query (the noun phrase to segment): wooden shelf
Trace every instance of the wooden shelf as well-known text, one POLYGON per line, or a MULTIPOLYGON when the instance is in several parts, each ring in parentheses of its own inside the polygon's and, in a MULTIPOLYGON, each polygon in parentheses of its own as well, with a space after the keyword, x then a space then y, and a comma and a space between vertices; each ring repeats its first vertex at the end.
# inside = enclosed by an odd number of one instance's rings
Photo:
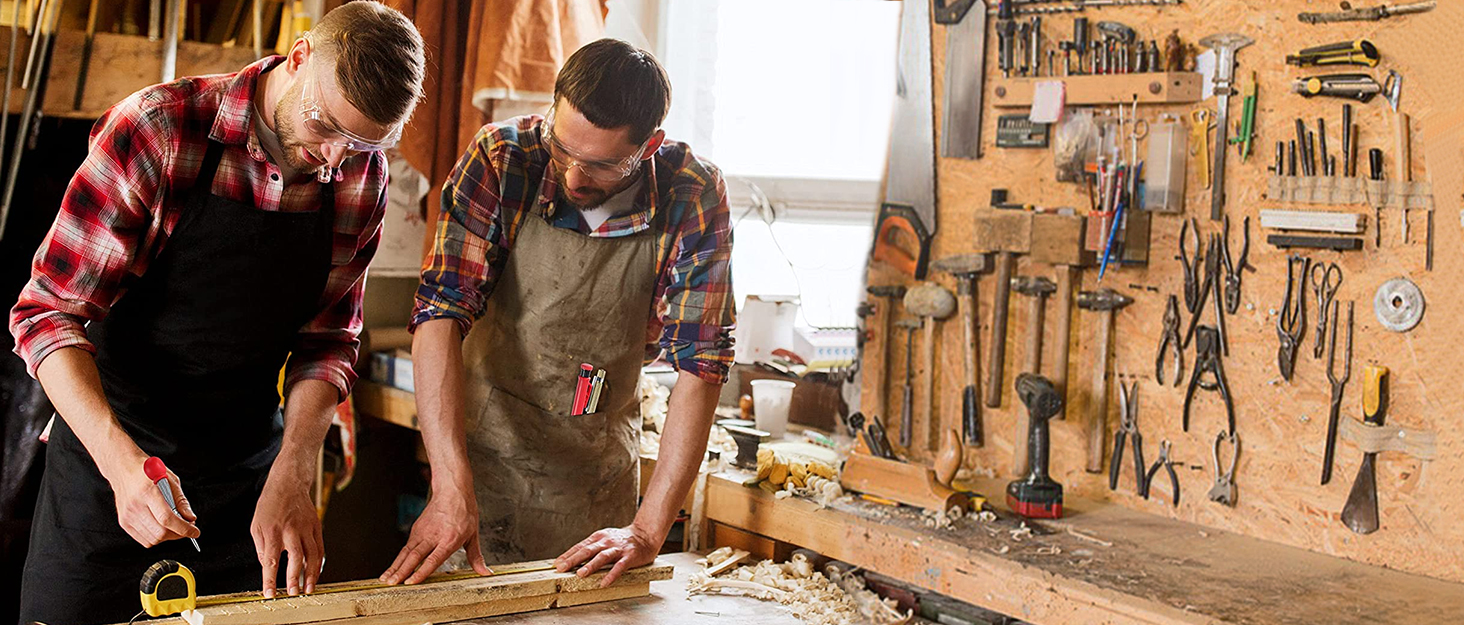
POLYGON ((948 530, 926 528, 917 512, 860 501, 840 503, 826 510, 800 498, 777 500, 761 490, 742 486, 746 473, 730 472, 710 477, 705 511, 711 522, 813 550, 917 586, 1034 623, 1137 623, 1174 624, 1327 622, 1332 625, 1435 622, 1464 622, 1464 585, 1386 569, 1095 502, 1067 497, 1062 520, 1038 522, 1017 518, 999 502, 1005 483, 986 479, 971 486, 991 497, 1002 518, 990 523, 966 518, 948 530), (1017 542, 1010 533, 1024 521, 1034 534, 1017 542))
POLYGON ((992 102, 997 107, 1032 106, 1034 85, 1039 82, 1059 81, 1065 83, 1065 101, 1067 105, 1086 105, 1129 104, 1136 98, 1140 104, 1174 104, 1199 102, 1202 95, 1203 80, 1200 74, 1193 72, 1161 72, 1147 73, 1025 78, 996 78, 992 102))
POLYGON ((414 394, 409 392, 362 379, 357 382, 352 392, 357 412, 362 415, 371 417, 418 431, 417 415, 414 394))

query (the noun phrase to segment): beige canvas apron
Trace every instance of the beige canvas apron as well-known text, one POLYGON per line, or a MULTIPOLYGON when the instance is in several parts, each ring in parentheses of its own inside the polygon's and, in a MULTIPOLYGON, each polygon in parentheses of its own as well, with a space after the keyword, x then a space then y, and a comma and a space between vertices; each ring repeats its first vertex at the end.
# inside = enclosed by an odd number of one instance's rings
POLYGON ((626 237, 596 238, 550 225, 534 211, 523 223, 503 273, 489 299, 485 316, 475 324, 464 343, 469 453, 480 514, 480 537, 484 557, 489 564, 555 557, 598 529, 628 525, 634 518, 639 483, 638 436, 641 425, 637 389, 655 283, 655 227, 626 237), (607 385, 594 415, 569 415, 581 362, 606 370, 607 385))

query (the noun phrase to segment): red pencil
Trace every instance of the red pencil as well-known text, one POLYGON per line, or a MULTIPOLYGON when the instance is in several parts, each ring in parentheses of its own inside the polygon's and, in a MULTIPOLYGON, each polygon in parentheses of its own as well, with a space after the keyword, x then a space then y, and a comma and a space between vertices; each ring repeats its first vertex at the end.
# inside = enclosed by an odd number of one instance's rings
POLYGON ((590 383, 595 368, 589 363, 582 363, 576 385, 571 412, 572 415, 582 415, 587 404, 590 394, 590 383))

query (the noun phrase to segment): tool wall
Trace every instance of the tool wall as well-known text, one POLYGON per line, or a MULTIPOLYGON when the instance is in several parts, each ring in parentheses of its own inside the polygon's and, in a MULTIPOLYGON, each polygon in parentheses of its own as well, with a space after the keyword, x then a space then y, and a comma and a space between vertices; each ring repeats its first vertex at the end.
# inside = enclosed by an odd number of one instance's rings
MULTIPOLYGON (((1171 32, 1203 53, 1202 37, 1237 32, 1255 41, 1236 51, 1227 137, 1239 134, 1245 87, 1256 77, 1253 150, 1242 162, 1238 145, 1227 145, 1223 183, 1229 235, 1211 215, 1211 193, 1199 180, 1202 154, 1186 154, 1182 213, 1145 212, 1149 231, 1126 230, 1135 250, 1148 240, 1147 263, 1138 252, 1114 253, 1100 283, 1098 261, 1080 270, 1075 291, 1111 288, 1134 302, 1113 312, 1111 360, 1099 362, 1103 314, 1073 306, 1064 419, 1051 421, 1051 473, 1068 493, 1377 565, 1464 582, 1464 385, 1458 381, 1464 345, 1461 209, 1464 185, 1464 79, 1456 72, 1464 37, 1464 2, 1442 1, 1431 11, 1370 21, 1307 24, 1297 18, 1302 11, 1338 11, 1336 4, 1290 0, 1187 0, 1173 5, 1088 7, 1084 12, 1043 14, 1042 80, 1063 81, 1064 54, 1075 17, 1121 22, 1160 47, 1171 32), (1195 389, 1188 432, 1182 426, 1187 391, 1204 334, 1184 342, 1190 322, 1179 243, 1185 222, 1198 225, 1198 236, 1186 231, 1186 263, 1217 234, 1220 254, 1227 245, 1241 282, 1237 309, 1223 314, 1229 352, 1219 357, 1233 404, 1238 449, 1232 503, 1210 496, 1216 484, 1216 436, 1229 430, 1221 392, 1195 389), (1289 379, 1283 375, 1282 334, 1296 335, 1295 312, 1278 325, 1286 304, 1289 255, 1309 257, 1319 281, 1335 263, 1337 329, 1333 378, 1343 378, 1332 476, 1320 484, 1334 386, 1328 375, 1329 339, 1316 357, 1319 306, 1309 270, 1297 280, 1307 300, 1289 379), (1167 440, 1182 494, 1175 507, 1167 476, 1153 480, 1148 499, 1138 496, 1131 459, 1125 455, 1116 490, 1109 487, 1109 463, 1120 418, 1118 385, 1136 383, 1137 425, 1150 463, 1167 440), (1411 185, 1401 185, 1395 113, 1386 93, 1360 100, 1293 93, 1296 78, 1339 73, 1368 73, 1382 86, 1391 69, 1405 79, 1397 109, 1408 116, 1411 185), (1266 214, 1269 226, 1284 218, 1293 226, 1338 219, 1362 225, 1357 235, 1325 234, 1360 241, 1358 251, 1274 247, 1267 237, 1324 234, 1262 227, 1262 211, 1298 211, 1304 215, 1266 214), (1359 442, 1370 437, 1375 454, 1378 530, 1363 534, 1348 528, 1342 514, 1365 454, 1359 442), (1285 61, 1305 48, 1364 39, 1377 46, 1377 66, 1296 67, 1285 61), (1320 158, 1315 176, 1291 176, 1287 142, 1297 140, 1297 118, 1314 134, 1322 117, 1336 171, 1320 158), (1385 408, 1387 431, 1363 426, 1363 390, 1369 364, 1389 368, 1385 408), (1183 372, 1176 387, 1171 351, 1161 386, 1155 376, 1169 296, 1177 298, 1183 372), (1389 330, 1413 303, 1411 290, 1386 291, 1374 310, 1381 286, 1398 277, 1413 283, 1426 304, 1421 321, 1406 331, 1389 330), (1357 129, 1357 178, 1347 178, 1340 140, 1344 103, 1357 129), (1103 453, 1094 466, 1089 451, 1090 408, 1103 403, 1103 453), (1370 183, 1369 151, 1380 150, 1384 183, 1370 183), (1350 372, 1345 369, 1348 307, 1353 311, 1350 372), (1250 242, 1247 258, 1239 259, 1247 217, 1250 242), (1433 236, 1432 269, 1428 269, 1428 237, 1433 236)), ((999 105, 1022 90, 998 68, 998 15, 987 15, 980 159, 940 157, 947 100, 947 26, 929 20, 934 136, 936 221, 928 256, 931 261, 996 248, 990 219, 1064 207, 1095 220, 1088 183, 1059 181, 1052 148, 997 147, 1030 145, 1031 128, 997 119, 1029 109, 999 105)), ((881 417, 895 440, 909 362, 913 392, 910 458, 931 461, 941 431, 961 428, 963 397, 969 382, 960 315, 922 319, 934 332, 902 328, 898 321, 923 321, 895 298, 872 296, 863 364, 862 410, 881 417), (923 365, 927 343, 935 347, 933 371, 923 365)), ((981 406, 982 446, 967 449, 966 467, 978 473, 1013 478, 1015 451, 1026 445, 1025 412, 1012 387, 1028 358, 1030 295, 1010 292, 1000 406, 981 406)), ((1180 120, 1179 132, 1190 135, 1190 114, 1197 109, 1217 110, 1215 98, 1185 102, 1183 95, 1122 101, 1125 118, 1146 120, 1149 131, 1134 150, 1143 161, 1166 113, 1180 120)), ((977 277, 977 387, 984 386, 991 364, 997 274, 989 269, 977 277)), ((962 299, 954 272, 931 268, 920 281, 891 261, 871 261, 869 287, 936 283, 962 299)), ((1054 378, 1061 310, 1054 295, 1046 300, 1040 373, 1054 378)), ((1011 276, 1059 280, 1055 266, 1018 253, 1011 276)), ((1199 311, 1201 325, 1214 326, 1219 305, 1208 300, 1199 311)), ((1067 116, 1087 87, 1069 81, 1067 116)), ((1086 107, 1099 117, 1119 115, 1115 103, 1086 107)), ((1152 161, 1145 166, 1151 186, 1163 171, 1152 161)), ((1226 440, 1219 460, 1228 468, 1233 444, 1226 440)), ((1118 137, 1128 154, 1131 125, 1118 137)), ((1204 281, 1204 261, 1195 261, 1198 282, 1204 281)), ((1032 247, 1045 242, 1028 230, 1032 247)), ((1220 285, 1205 296, 1223 297, 1220 285)))

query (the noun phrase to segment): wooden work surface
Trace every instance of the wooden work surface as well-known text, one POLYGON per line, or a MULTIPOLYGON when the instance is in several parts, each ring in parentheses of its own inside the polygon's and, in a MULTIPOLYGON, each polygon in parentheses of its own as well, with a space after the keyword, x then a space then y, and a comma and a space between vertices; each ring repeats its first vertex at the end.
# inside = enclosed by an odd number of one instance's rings
MULTIPOLYGON (((950 529, 927 528, 917 511, 846 499, 827 510, 801 499, 778 500, 759 489, 741 486, 748 474, 734 471, 710 477, 706 509, 709 520, 803 547, 936 592, 1040 625, 1078 623, 1370 625, 1464 622, 1464 585, 1375 567, 1111 505, 1067 497, 1067 518, 1055 521, 1024 521, 1007 511, 998 496, 991 502, 1001 517, 992 523, 963 518, 950 529), (1016 541, 1011 533, 1025 522, 1034 534, 1016 541)), ((986 480, 974 485, 979 492, 1003 494, 1004 483, 986 480)), ((1168 497, 1167 482, 1162 479, 1155 496, 1168 497)))
MULTIPOLYGON (((1174 29, 1187 44, 1214 33, 1239 32, 1257 41, 1238 52, 1237 83, 1259 76, 1255 149, 1244 163, 1232 148, 1226 166, 1232 254, 1239 256, 1241 218, 1251 216, 1251 249, 1238 314, 1227 317, 1231 350, 1223 362, 1234 398, 1241 447, 1235 508, 1218 505, 1204 497, 1211 484, 1211 445, 1226 419, 1219 394, 1197 390, 1189 433, 1179 427, 1186 388, 1157 385, 1153 374, 1167 296, 1182 293, 1177 241, 1183 217, 1196 216, 1206 237, 1221 227, 1209 219, 1210 191, 1198 185, 1198 157, 1189 158, 1185 215, 1154 215, 1149 266, 1110 266, 1101 286, 1095 269, 1081 272, 1080 289, 1110 287, 1136 299, 1116 314, 1112 361, 1097 363, 1098 314, 1073 311, 1067 420, 1052 422, 1052 474, 1070 493, 1149 513, 1371 564, 1464 582, 1464 395, 1456 378, 1464 345, 1464 291, 1456 287, 1464 273, 1464 236, 1459 216, 1464 180, 1464 75, 1458 72, 1458 51, 1464 44, 1464 1, 1441 1, 1430 13, 1365 22, 1307 26, 1296 20, 1298 11, 1336 11, 1338 3, 1300 0, 1186 0, 1177 6, 1088 9, 1088 19, 1126 22, 1145 39, 1162 38, 1174 29), (1382 81, 1393 68, 1405 76, 1401 108, 1412 116, 1412 178, 1433 184, 1436 247, 1433 272, 1424 271, 1426 213, 1411 211, 1412 244, 1400 243, 1400 209, 1383 210, 1382 248, 1375 246, 1371 208, 1284 203, 1264 198, 1275 141, 1294 138, 1294 119, 1325 117, 1333 153, 1339 149, 1341 99, 1306 99, 1288 92, 1292 78, 1356 69, 1302 70, 1283 63, 1300 48, 1366 37, 1378 45, 1383 61, 1376 69, 1361 68, 1382 81), (1278 375, 1276 320, 1286 281, 1286 253, 1267 245, 1256 215, 1265 208, 1365 213, 1369 223, 1362 252, 1310 252, 1313 260, 1340 263, 1345 276, 1336 301, 1355 302, 1354 357, 1340 412, 1344 419, 1360 419, 1362 369, 1369 362, 1392 368, 1389 424, 1437 433, 1438 459, 1427 463, 1394 451, 1376 458, 1380 530, 1364 537, 1351 532, 1338 519, 1363 455, 1353 442, 1339 438, 1332 481, 1319 485, 1330 393, 1325 359, 1313 359, 1316 297, 1308 290, 1306 332, 1291 383, 1278 375), (1138 422, 1152 463, 1161 440, 1172 440, 1174 459, 1202 469, 1179 472, 1186 495, 1178 509, 1136 497, 1131 487, 1109 492, 1106 475, 1084 472, 1091 371, 1106 364, 1110 373, 1106 449, 1119 420, 1113 372, 1138 377, 1138 422), (1402 275, 1414 280, 1428 301, 1421 325, 1404 335, 1383 330, 1373 313, 1372 298, 1380 283, 1402 275)), ((1056 182, 1051 150, 996 149, 996 119, 1004 111, 992 107, 997 39, 988 26, 983 159, 936 158, 938 228, 930 253, 931 260, 975 251, 975 217, 990 214, 990 190, 1010 188, 1012 202, 1088 212, 1090 202, 1082 186, 1056 182)), ((986 446, 967 451, 967 468, 1009 478, 1014 448, 1026 438, 1015 426, 1022 407, 1011 390, 1026 354, 1028 298, 1012 294, 1001 407, 982 408, 986 446)), ((924 432, 927 407, 947 426, 959 423, 964 379, 960 317, 953 316, 936 326, 936 366, 931 373, 915 358, 915 432, 924 432), (937 376, 934 403, 922 392, 928 375, 937 376)), ((876 316, 866 325, 876 331, 861 360, 862 398, 874 397, 877 384, 891 400, 883 412, 866 400, 860 410, 883 418, 894 440, 906 359, 903 332, 880 337, 885 319, 876 316)), ((1368 148, 1383 149, 1387 179, 1396 180, 1393 114, 1383 97, 1353 105, 1360 130, 1360 172, 1366 175, 1368 148)), ((984 381, 996 282, 989 272, 978 281, 979 378, 984 381)), ((946 27, 931 25, 936 132, 942 123, 946 27)), ((1053 376, 1057 309, 1048 299, 1042 373, 1053 376)), ((1071 37, 1073 15, 1046 15, 1043 34, 1054 41, 1071 37)), ((1213 99, 1194 105, 1139 105, 1139 113, 1149 119, 1216 105, 1213 99)), ((875 263, 867 274, 870 285, 913 284, 914 280, 875 263)), ((1054 268, 1019 255, 1013 275, 1055 276, 1054 268)), ((953 277, 932 270, 929 279, 955 292, 953 277)), ((1231 122, 1241 120, 1242 98, 1230 98, 1231 122)), ((1194 345, 1184 352, 1186 383, 1194 365, 1194 345)), ((923 336, 917 332, 914 353, 921 354, 923 336)))
POLYGON ((687 596, 686 585, 688 576, 702 567, 694 562, 699 556, 687 552, 660 556, 661 560, 675 566, 674 579, 651 582, 651 596, 553 610, 463 621, 457 625, 480 624, 561 625, 591 623, 609 625, 721 625, 734 622, 740 625, 797 625, 802 622, 779 604, 743 597, 711 595, 687 596))

